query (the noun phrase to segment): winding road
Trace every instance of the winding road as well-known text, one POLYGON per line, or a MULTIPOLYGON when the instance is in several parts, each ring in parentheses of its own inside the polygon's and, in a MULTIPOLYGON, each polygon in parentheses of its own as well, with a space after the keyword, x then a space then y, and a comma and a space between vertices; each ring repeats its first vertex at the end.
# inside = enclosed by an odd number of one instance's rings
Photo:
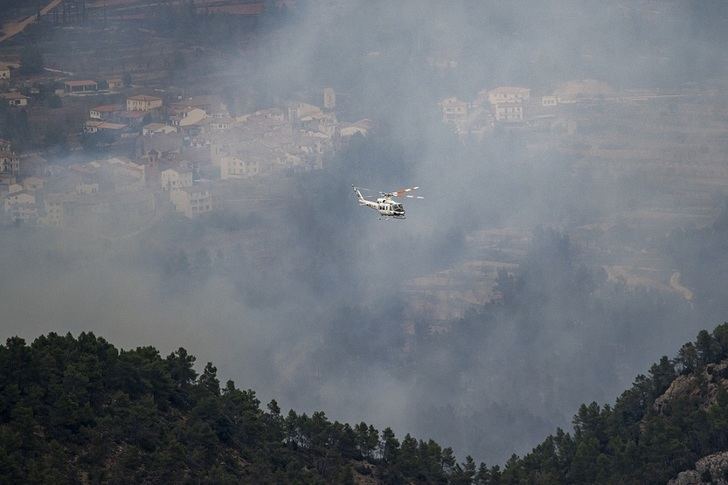
MULTIPOLYGON (((3 34, 0 37, 0 43, 7 40, 22 32, 27 26, 33 23, 37 20, 37 15, 33 14, 21 20, 7 22, 2 27, 3 34)), ((40 10, 40 16, 46 15, 59 5, 61 4, 63 0, 52 0, 40 10)))
POLYGON ((680 283, 680 272, 674 272, 671 276, 669 281, 670 287, 676 291, 683 296, 683 298, 689 301, 693 299, 694 295, 692 291, 680 283))

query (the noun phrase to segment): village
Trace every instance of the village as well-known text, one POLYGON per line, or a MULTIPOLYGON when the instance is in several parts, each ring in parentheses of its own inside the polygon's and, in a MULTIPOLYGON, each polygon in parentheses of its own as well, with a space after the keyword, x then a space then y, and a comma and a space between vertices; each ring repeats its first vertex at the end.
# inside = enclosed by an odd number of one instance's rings
MULTIPOLYGON (((330 87, 322 91, 320 107, 306 102, 295 102, 234 117, 219 95, 201 95, 171 100, 160 94, 153 93, 128 95, 120 104, 91 104, 79 135, 87 143, 94 143, 101 152, 115 152, 118 147, 132 147, 133 157, 115 155, 68 165, 56 164, 37 155, 18 154, 10 141, 1 140, 0 190, 6 221, 65 227, 96 222, 108 218, 129 227, 145 223, 161 212, 172 210, 191 218, 210 212, 225 202, 220 188, 224 181, 288 174, 321 169, 341 145, 355 135, 367 136, 372 123, 365 119, 350 123, 339 122, 336 115, 336 92, 330 87)), ((530 109, 530 88, 499 87, 482 91, 472 104, 449 97, 441 102, 443 121, 452 126, 459 135, 483 137, 498 124, 509 125, 551 122, 557 118, 549 109, 557 105, 586 99, 585 94, 604 96, 605 88, 595 81, 568 97, 563 93, 544 97, 537 109, 530 109)), ((105 80, 75 79, 59 81, 64 85, 53 94, 69 104, 79 97, 87 104, 95 98, 118 97, 125 90, 123 78, 105 80)), ((10 110, 23 110, 34 100, 14 88, 9 66, 1 74, 8 90, 1 95, 10 110)))
MULTIPOLYGON (((276 179, 323 168, 353 136, 368 136, 375 124, 367 119, 345 122, 337 118, 337 93, 328 86, 304 101, 288 101, 276 106, 234 115, 220 94, 186 95, 132 84, 125 75, 103 79, 69 79, 61 73, 54 74, 52 85, 60 86, 50 94, 30 85, 19 64, 6 63, 0 71, 2 107, 7 116, 22 118, 29 109, 35 118, 52 120, 59 103, 69 109, 66 119, 77 119, 57 143, 66 147, 66 153, 55 155, 65 163, 56 163, 53 150, 41 151, 32 142, 19 151, 10 140, 0 139, 0 192, 5 223, 36 224, 68 228, 97 227, 110 224, 116 229, 134 230, 171 211, 192 218, 214 211, 239 196, 233 184, 258 178, 276 179)), ((697 106, 705 92, 667 92, 640 90, 617 90, 598 80, 581 80, 564 83, 552 91, 533 95, 529 87, 499 86, 481 90, 471 102, 448 96, 439 103, 442 120, 464 143, 480 141, 505 129, 528 133, 530 152, 541 152, 551 149, 585 160, 608 160, 610 167, 639 168, 638 158, 653 159, 628 144, 628 136, 615 143, 596 142, 587 145, 582 113, 609 109, 646 111, 642 107, 657 103, 685 106, 697 106)), ((726 177, 724 165, 707 161, 687 166, 663 153, 662 167, 671 170, 688 170, 703 178, 726 177)), ((647 168, 655 173, 654 163, 647 168)))
MULTIPOLYGON (((5 225, 45 226, 109 240, 135 236, 168 216, 190 222, 224 211, 272 214, 285 198, 286 187, 301 174, 327 169, 354 137, 376 137, 382 120, 347 107, 358 94, 340 93, 325 84, 282 98, 263 100, 237 79, 239 67, 227 68, 228 57, 209 52, 208 47, 196 46, 182 54, 163 38, 137 28, 135 34, 151 36, 148 56, 120 50, 116 60, 101 60, 94 70, 67 52, 45 54, 43 65, 23 67, 38 62, 31 53, 0 49, 0 111, 4 116, 4 131, 0 131, 0 221, 5 225), (186 77, 179 79, 174 64, 185 64, 186 77), (162 55, 158 63, 150 59, 162 55)), ((580 221, 573 226, 571 236, 602 262, 611 279, 672 292, 674 273, 653 270, 660 266, 644 248, 611 247, 609 235, 626 227, 638 227, 646 239, 676 227, 708 224, 714 216, 717 195, 728 186, 728 170, 721 155, 728 147, 722 86, 685 86, 672 89, 615 87, 602 80, 577 79, 550 86, 486 85, 469 96, 446 96, 422 108, 440 116, 440 128, 451 132, 462 144, 474 146, 496 139, 518 153, 518 163, 537 171, 544 158, 564 160, 561 176, 614 180, 628 188, 629 180, 658 180, 671 190, 626 198, 608 218, 580 221)), ((499 269, 510 269, 519 257, 504 257, 505 247, 522 255, 530 235, 523 227, 473 228, 466 240, 470 258, 440 272, 411 279, 403 285, 416 315, 425 313, 444 323, 463 316, 473 304, 497 298, 492 291, 499 269)), ((424 58, 424 67, 436 74, 455 69, 457 62, 448 58, 424 58)), ((98 27, 98 22, 63 30, 73 40, 98 27)), ((237 12, 247 19, 261 12, 248 6, 237 12)), ((267 244, 252 237, 249 242, 263 248, 267 244)), ((275 258, 275 250, 269 246, 263 253, 275 258)), ((222 247, 229 242, 217 241, 211 247, 222 247)))
MULTIPOLYGON (((75 1, 53 2, 21 22, 6 21, 0 47, 0 217, 5 224, 34 224, 68 228, 104 223, 118 230, 133 231, 170 212, 193 219, 241 198, 239 187, 260 179, 276 180, 326 168, 334 156, 355 136, 370 136, 378 127, 373 115, 345 108, 352 99, 365 106, 357 93, 340 93, 325 84, 283 97, 263 97, 238 77, 250 67, 231 63, 250 48, 248 37, 240 35, 241 42, 220 48, 213 42, 201 45, 176 32, 162 32, 165 24, 146 1, 120 0, 112 3, 75 1), (77 49, 58 49, 56 43, 23 43, 23 36, 40 39, 59 37, 77 49), (83 60, 90 55, 97 60, 92 65, 83 60), (135 48, 141 39, 146 48, 135 48)), ((632 143, 629 130, 615 139, 616 123, 649 125, 643 119, 670 110, 697 116, 715 95, 708 88, 687 87, 676 90, 614 88, 602 80, 572 80, 555 86, 485 86, 470 99, 447 96, 438 105, 423 108, 441 112, 441 121, 464 143, 477 143, 507 131, 527 134, 526 155, 554 152, 600 170, 664 170, 715 182, 728 177, 724 164, 700 148, 701 140, 691 149, 692 138, 679 142, 680 147, 664 147, 678 140, 662 140, 660 145, 632 143)), ((209 5, 197 3, 189 25, 224 14, 250 30, 267 14, 285 16, 296 2, 259 2, 228 0, 209 5)), ((455 69, 458 61, 436 53, 422 61, 436 74, 455 69)), ((380 53, 369 53, 365 58, 375 63, 380 53)), ((265 39, 274 47, 280 40, 273 36, 265 39)), ((27 7, 16 15, 35 13, 27 7)))
MULTIPOLYGON (((368 119, 346 124, 337 119, 335 91, 329 87, 293 100, 278 99, 271 105, 228 106, 247 96, 225 94, 225 82, 203 78, 220 72, 198 61, 199 70, 185 68, 185 82, 175 88, 176 69, 204 51, 204 47, 168 52, 169 38, 154 29, 136 27, 138 19, 158 19, 149 13, 154 7, 142 2, 119 1, 109 7, 103 2, 56 1, 39 10, 21 6, 3 13, 0 58, 0 193, 3 224, 43 225, 70 229, 101 228, 130 232, 174 211, 191 219, 221 207, 233 195, 235 182, 262 177, 276 178, 321 168, 355 134, 366 135, 372 126, 368 119), (84 51, 79 51, 77 41, 87 49, 107 48, 94 64, 83 63, 84 51), (76 50, 56 50, 57 42, 49 42, 54 35, 68 36, 66 41, 77 46, 76 50), (135 47, 141 36, 147 36, 148 47, 142 57, 135 47), (87 42, 96 36, 103 42, 87 42), (128 13, 138 7, 140 14, 128 13)), ((254 22, 265 13, 262 3, 228 1, 210 9, 205 6, 204 14, 229 15, 243 23, 254 22)), ((230 58, 212 54, 210 62, 224 65, 230 58)), ((278 2, 271 9, 285 9, 287 4, 278 2)))
MULTIPOLYGON (((237 116, 232 114, 220 95, 171 96, 165 92, 131 86, 128 77, 122 76, 105 79, 65 79, 61 75, 52 81, 58 88, 48 96, 63 105, 84 107, 85 121, 65 136, 76 139, 77 145, 99 156, 91 160, 62 164, 46 159, 35 149, 19 152, 8 139, 0 141, 0 195, 3 199, 3 213, 5 222, 68 227, 90 226, 112 220, 114 227, 135 228, 166 212, 177 211, 190 219, 225 205, 225 198, 234 192, 223 190, 230 181, 260 177, 288 175, 324 168, 334 153, 354 135, 366 136, 372 128, 372 122, 366 119, 346 123, 337 119, 335 90, 331 88, 322 89, 319 105, 298 101, 237 116), (116 100, 110 103, 96 104, 95 100, 116 100)), ((449 97, 440 103, 443 119, 461 138, 486 136, 497 126, 530 126, 563 121, 552 111, 560 104, 571 104, 614 94, 604 85, 595 81, 572 85, 534 104, 527 87, 498 87, 482 91, 471 104, 449 97)), ((6 64, 0 72, 4 92, 0 95, 10 113, 23 113, 32 107, 35 116, 42 118, 58 107, 37 104, 33 96, 41 93, 22 77, 17 81, 13 71, 22 71, 19 65, 6 64)), ((68 145, 71 140, 61 140, 60 144, 68 145)))
MULTIPOLYGON (((212 211, 221 204, 219 186, 233 180, 291 174, 323 168, 330 157, 349 138, 357 134, 366 135, 372 124, 367 119, 352 123, 341 123, 336 119, 334 90, 326 87, 322 94, 322 107, 302 102, 290 103, 285 106, 261 110, 233 118, 219 96, 203 95, 169 101, 161 96, 150 94, 137 94, 126 97, 124 103, 95 105, 90 108, 80 136, 105 144, 103 151, 113 152, 116 146, 133 147, 135 157, 107 156, 85 162, 64 165, 45 160, 37 154, 17 153, 10 141, 1 140, 0 190, 2 194, 5 220, 9 222, 67 227, 93 223, 105 218, 127 227, 143 224, 166 210, 176 211, 190 218, 212 211)), ((98 80, 67 80, 59 97, 91 97, 100 91, 98 80)), ((23 110, 31 98, 10 90, 3 95, 11 110, 23 110)), ((105 82, 105 91, 116 89, 115 79, 105 82)))

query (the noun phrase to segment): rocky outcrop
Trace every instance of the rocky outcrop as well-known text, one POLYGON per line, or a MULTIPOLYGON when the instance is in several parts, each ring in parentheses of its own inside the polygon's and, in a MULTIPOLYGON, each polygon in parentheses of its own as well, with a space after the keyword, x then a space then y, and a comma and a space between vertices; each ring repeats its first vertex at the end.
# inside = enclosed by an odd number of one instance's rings
POLYGON ((693 374, 680 376, 675 379, 668 388, 661 396, 657 398, 653 404, 653 410, 659 414, 663 414, 667 406, 678 397, 683 398, 688 396, 696 398, 701 401, 700 407, 705 410, 716 403, 718 394, 719 386, 728 389, 728 361, 723 361, 717 364, 708 364, 702 372, 703 373, 697 375, 693 374))
POLYGON ((699 391, 698 380, 693 374, 689 375, 682 375, 675 378, 666 391, 653 402, 653 410, 658 414, 662 415, 669 404, 678 398, 690 395, 692 395, 696 390, 699 391))
POLYGON ((695 469, 679 473, 677 477, 669 481, 667 485, 700 485, 704 484, 717 485, 728 485, 728 452, 719 452, 702 458, 696 462, 695 469))

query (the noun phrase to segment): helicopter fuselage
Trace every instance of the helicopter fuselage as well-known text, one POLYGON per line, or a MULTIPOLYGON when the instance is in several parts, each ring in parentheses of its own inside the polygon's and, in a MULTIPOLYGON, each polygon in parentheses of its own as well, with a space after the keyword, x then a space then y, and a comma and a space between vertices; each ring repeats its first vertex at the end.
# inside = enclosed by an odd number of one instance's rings
POLYGON ((403 218, 405 217, 405 212, 404 208, 402 204, 396 201, 391 198, 378 198, 374 205, 376 205, 375 210, 377 210, 380 215, 388 217, 403 218))
POLYGON ((401 219, 405 219, 405 211, 402 204, 391 197, 385 196, 377 198, 376 201, 365 199, 356 187, 354 187, 354 191, 357 196, 359 205, 368 207, 378 212, 381 216, 401 219))

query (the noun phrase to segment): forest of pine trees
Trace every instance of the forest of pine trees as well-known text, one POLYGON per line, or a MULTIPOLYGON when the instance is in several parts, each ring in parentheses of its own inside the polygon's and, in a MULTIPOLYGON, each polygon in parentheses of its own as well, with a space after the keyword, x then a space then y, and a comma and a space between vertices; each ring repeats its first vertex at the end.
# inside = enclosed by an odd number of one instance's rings
POLYGON ((0 349, 0 483, 355 483, 356 477, 387 483, 515 484, 526 483, 662 483, 693 466, 698 458, 728 448, 728 393, 722 385, 728 373, 720 370, 717 398, 707 402, 708 383, 705 376, 719 368, 712 365, 728 358, 728 324, 722 324, 711 333, 701 330, 695 342, 683 345, 675 359, 662 358, 612 405, 583 404, 574 418, 573 434, 558 430, 521 459, 514 454, 503 467, 479 465, 469 456, 460 464, 451 449, 406 435, 400 441, 389 427, 381 431, 363 422, 353 426, 329 420, 323 412, 283 415, 275 400, 262 409, 254 391, 237 389, 231 380, 221 387, 214 365, 208 363, 200 375, 194 369, 195 358, 181 348, 164 359, 154 347, 143 347, 125 352, 90 333, 40 336, 29 346, 22 338, 10 338, 0 349), (658 411, 653 404, 679 375, 692 376, 694 389, 662 403, 658 411))
POLYGON ((243 483, 353 483, 355 473, 395 484, 413 480, 430 483, 469 483, 476 473, 472 458, 457 464, 452 450, 431 442, 418 441, 407 434, 400 442, 389 427, 381 432, 364 422, 352 426, 328 420, 324 413, 282 415, 275 400, 262 409, 253 391, 237 389, 231 380, 221 387, 214 366, 208 362, 199 376, 193 367, 195 359, 182 348, 163 359, 155 348, 143 347, 124 352, 90 333, 61 336, 52 333, 38 338, 29 346, 21 338, 11 338, 0 349, 0 483, 243 483))

